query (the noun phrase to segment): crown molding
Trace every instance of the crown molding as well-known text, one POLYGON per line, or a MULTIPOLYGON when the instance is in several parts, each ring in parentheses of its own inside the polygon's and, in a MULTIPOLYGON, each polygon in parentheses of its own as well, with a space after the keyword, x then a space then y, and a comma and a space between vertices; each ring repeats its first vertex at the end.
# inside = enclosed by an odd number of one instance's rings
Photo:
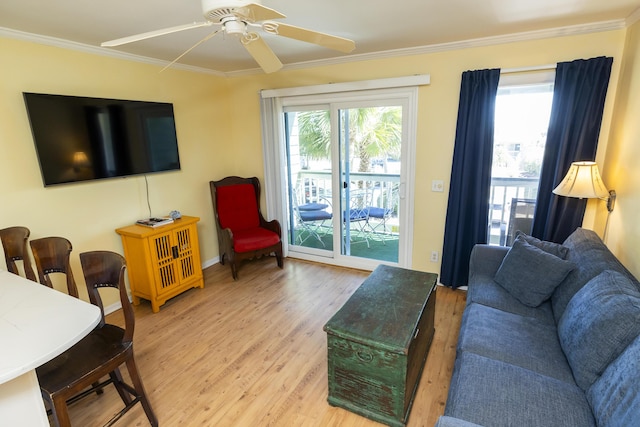
MULTIPOLYGON (((170 62, 143 56, 126 53, 106 48, 76 42, 64 39, 30 33, 2 27, 0 27, 0 36, 40 44, 92 54, 137 62, 164 67, 170 62)), ((225 73, 201 67, 191 66, 177 63, 171 66, 173 69, 177 69, 220 76, 224 77, 225 73)))
MULTIPOLYGON (((620 19, 586 24, 502 35, 452 42, 376 52, 363 54, 357 54, 327 59, 302 62, 285 65, 281 70, 297 70, 314 67, 349 63, 359 61, 373 60, 406 56, 418 55, 487 46, 560 37, 579 35, 623 29, 627 26, 625 19, 620 19)), ((242 76, 261 73, 260 68, 225 73, 228 77, 242 76)))
POLYGON ((640 21, 640 7, 637 9, 631 14, 626 18, 625 22, 626 26, 630 26, 634 24, 639 21, 640 21))
MULTIPOLYGON (((518 42, 579 35, 623 29, 640 20, 640 7, 625 19, 612 20, 586 24, 517 33, 415 47, 360 54, 349 55, 333 58, 294 63, 283 66, 282 70, 297 70, 315 67, 343 64, 361 61, 382 59, 425 54, 518 42)), ((160 66, 165 67, 170 62, 147 57, 125 53, 110 49, 75 42, 67 40, 0 27, 0 36, 23 40, 88 53, 160 66)), ((171 68, 226 77, 235 77, 262 74, 262 70, 258 68, 226 72, 176 63, 171 68)))

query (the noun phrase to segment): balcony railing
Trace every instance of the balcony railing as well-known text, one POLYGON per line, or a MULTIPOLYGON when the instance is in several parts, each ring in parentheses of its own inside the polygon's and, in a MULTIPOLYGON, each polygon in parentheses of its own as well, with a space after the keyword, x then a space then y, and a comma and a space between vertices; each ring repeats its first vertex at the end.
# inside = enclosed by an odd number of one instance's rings
MULTIPOLYGON (((489 243, 503 245, 510 243, 510 230, 514 225, 514 218, 526 217, 532 218, 539 181, 538 177, 530 178, 513 178, 493 177, 491 181, 489 222, 488 227, 489 243), (514 205, 518 200, 520 205, 514 205)), ((371 195, 371 206, 391 209, 397 218, 399 201, 398 190, 400 179, 400 174, 368 173, 350 173, 350 190, 366 190, 371 195)), ((299 174, 299 183, 301 192, 304 196, 303 203, 317 202, 331 198, 331 171, 321 171, 301 170, 299 174)))
MULTIPOLYGON (((490 194, 489 231, 489 243, 500 245, 510 244, 513 238, 514 226, 517 225, 522 228, 527 228, 533 216, 537 194, 539 178, 512 178, 492 177, 490 194)), ((523 231, 530 233, 531 229, 523 231)))
MULTIPOLYGON (((370 206, 390 209, 397 217, 399 200, 398 195, 398 190, 400 182, 400 174, 394 174, 376 173, 366 172, 355 172, 350 174, 350 178, 349 189, 354 190, 363 191, 370 195, 370 206)), ((299 172, 299 184, 304 195, 303 203, 309 203, 322 201, 320 199, 330 199, 331 193, 331 171, 317 171, 303 170, 299 172)))

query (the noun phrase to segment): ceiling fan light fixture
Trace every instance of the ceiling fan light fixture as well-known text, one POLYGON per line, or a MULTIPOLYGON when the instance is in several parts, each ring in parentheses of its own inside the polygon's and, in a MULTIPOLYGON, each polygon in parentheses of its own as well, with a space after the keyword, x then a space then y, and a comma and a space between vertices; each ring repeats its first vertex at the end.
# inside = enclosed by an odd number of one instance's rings
POLYGON ((242 36, 242 35, 246 34, 246 23, 234 17, 228 17, 222 20, 222 22, 226 34, 231 35, 238 35, 242 36))

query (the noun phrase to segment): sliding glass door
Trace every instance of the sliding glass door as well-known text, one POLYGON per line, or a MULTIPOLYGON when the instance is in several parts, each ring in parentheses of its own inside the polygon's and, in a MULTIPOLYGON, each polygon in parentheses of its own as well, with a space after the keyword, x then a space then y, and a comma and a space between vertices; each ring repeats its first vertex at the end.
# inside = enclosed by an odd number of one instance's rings
POLYGON ((341 265, 365 267, 386 263, 404 266, 408 264, 407 237, 407 177, 412 165, 406 161, 411 145, 408 141, 408 101, 400 97, 378 94, 364 99, 342 100, 314 103, 318 99, 290 100, 290 106, 285 102, 282 111, 284 126, 284 167, 286 226, 289 255, 318 260, 332 260, 341 265))

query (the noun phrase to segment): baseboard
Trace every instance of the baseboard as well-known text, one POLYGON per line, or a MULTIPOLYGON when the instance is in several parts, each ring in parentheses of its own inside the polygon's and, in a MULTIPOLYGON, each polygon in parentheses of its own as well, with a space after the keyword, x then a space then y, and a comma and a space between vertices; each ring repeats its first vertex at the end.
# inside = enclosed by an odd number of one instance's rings
POLYGON ((110 305, 106 307, 104 307, 104 312, 105 316, 114 312, 122 308, 122 306, 120 302, 116 302, 116 303, 110 305))
MULTIPOLYGON (((117 302, 105 307, 104 308, 104 314, 107 315, 112 313, 122 308, 121 302, 117 302)), ((219 263, 219 256, 212 259, 208 260, 203 263, 202 264, 202 268, 204 269, 216 264, 219 263)), ((129 299, 131 302, 131 298, 129 295, 129 299)))
POLYGON ((220 262, 220 260, 219 256, 217 256, 212 259, 208 260, 203 263, 202 264, 202 268, 204 269, 209 267, 220 262))

